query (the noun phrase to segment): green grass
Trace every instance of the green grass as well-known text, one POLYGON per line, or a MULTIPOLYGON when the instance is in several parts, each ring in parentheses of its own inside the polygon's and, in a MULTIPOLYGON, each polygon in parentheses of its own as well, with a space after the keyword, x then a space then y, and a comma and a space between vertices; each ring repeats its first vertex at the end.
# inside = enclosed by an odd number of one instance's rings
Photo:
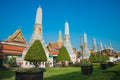
POLYGON ((10 70, 6 70, 4 71, 0 71, 0 80, 15 80, 15 72, 10 70))
MULTIPOLYGON (((58 68, 47 68, 45 73, 44 74, 44 80, 120 80, 119 76, 120 76, 120 75, 115 75, 117 74, 113 72, 107 72, 107 70, 102 70, 98 67, 94 67, 94 70, 92 74, 87 76, 82 75, 80 67, 66 67, 62 68, 56 67, 58 68)), ((0 71, 0 80, 15 80, 15 72, 13 71, 8 70, 6 71, 0 71)))

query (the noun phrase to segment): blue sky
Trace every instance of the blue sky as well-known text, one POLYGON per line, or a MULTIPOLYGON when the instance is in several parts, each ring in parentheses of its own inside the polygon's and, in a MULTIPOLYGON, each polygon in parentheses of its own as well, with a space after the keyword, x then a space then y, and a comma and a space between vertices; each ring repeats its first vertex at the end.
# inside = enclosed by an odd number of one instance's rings
POLYGON ((95 37, 98 45, 100 41, 101 41, 108 46, 109 46, 109 42, 108 41, 110 40, 113 46, 116 50, 120 50, 120 4, 119 6, 120 2, 119 0, 0 0, 0 40, 4 40, 7 39, 8 36, 12 34, 19 28, 21 28, 25 38, 26 38, 27 42, 29 41, 33 32, 33 29, 35 21, 36 9, 37 9, 39 5, 41 5, 43 12, 43 36, 46 44, 49 42, 53 42, 57 40, 58 36, 58 31, 61 30, 62 32, 63 38, 64 36, 64 25, 66 21, 66 19, 69 23, 70 32, 71 40, 72 45, 78 49, 80 48, 80 35, 83 35, 84 32, 86 32, 88 36, 88 42, 89 48, 92 48, 92 38, 95 37), (18 26, 22 26, 23 27, 18 27, 18 26))

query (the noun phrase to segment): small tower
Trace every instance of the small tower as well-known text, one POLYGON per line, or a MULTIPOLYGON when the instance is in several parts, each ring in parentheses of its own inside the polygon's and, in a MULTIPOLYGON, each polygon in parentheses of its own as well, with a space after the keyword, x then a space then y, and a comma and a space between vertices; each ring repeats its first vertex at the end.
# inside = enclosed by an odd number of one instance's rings
POLYGON ((86 32, 85 34, 84 32, 84 42, 83 46, 84 44, 83 49, 83 57, 85 58, 89 58, 90 54, 88 47, 87 36, 86 32))
POLYGON ((66 42, 70 42, 70 38, 69 29, 69 25, 67 21, 66 20, 65 27, 65 34, 64 41, 66 42))
POLYGON ((100 51, 104 50, 103 49, 103 45, 101 41, 100 42, 100 51))
POLYGON ((109 49, 113 50, 111 42, 109 40, 109 49))
POLYGON ((59 47, 60 49, 63 44, 62 35, 62 34, 61 30, 59 30, 58 38, 58 42, 57 40, 59 47))
POLYGON ((107 49, 106 44, 104 44, 104 49, 107 49))
MULTIPOLYGON (((47 62, 51 63, 50 67, 51 66, 52 68, 53 64, 53 58, 51 57, 50 59, 49 54, 49 53, 47 49, 45 44, 44 43, 43 37, 42 34, 42 9, 43 8, 39 7, 37 9, 35 22, 34 29, 33 33, 27 48, 23 51, 22 57, 24 58, 31 45, 33 44, 35 40, 39 40, 41 42, 46 54, 47 58, 47 62)), ((29 62, 25 61, 23 63, 23 67, 32 67, 32 66, 29 62)), ((41 62, 40 68, 41 67, 46 67, 45 62, 41 62)), ((37 56, 41 56, 43 55, 39 55, 37 56)))
POLYGON ((93 38, 93 51, 96 52, 97 52, 97 49, 96 40, 97 39, 93 38))
POLYGON ((44 42, 42 34, 42 8, 39 6, 37 9, 35 22, 34 29, 30 42, 30 46, 36 39, 37 41, 37 39, 41 41, 42 44, 44 44, 44 42))
POLYGON ((42 25, 42 10, 41 6, 39 6, 36 13, 36 17, 35 24, 39 24, 42 25))
POLYGON ((83 44, 82 35, 80 35, 80 42, 81 54, 81 58, 84 59, 83 54, 83 44))
POLYGON ((69 25, 67 21, 65 24, 65 28, 64 41, 64 45, 66 48, 70 56, 72 62, 75 63, 76 61, 76 56, 73 50, 73 48, 70 41, 70 37, 69 30, 69 25))

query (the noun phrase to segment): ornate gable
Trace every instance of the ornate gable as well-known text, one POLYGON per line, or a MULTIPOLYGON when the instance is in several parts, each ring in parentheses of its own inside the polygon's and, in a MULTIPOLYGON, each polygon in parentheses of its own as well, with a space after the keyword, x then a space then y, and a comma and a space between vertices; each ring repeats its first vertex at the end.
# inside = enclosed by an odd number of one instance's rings
POLYGON ((21 30, 19 29, 17 30, 15 30, 17 31, 10 36, 8 38, 6 41, 10 42, 21 43, 27 44, 26 43, 26 42, 21 30))

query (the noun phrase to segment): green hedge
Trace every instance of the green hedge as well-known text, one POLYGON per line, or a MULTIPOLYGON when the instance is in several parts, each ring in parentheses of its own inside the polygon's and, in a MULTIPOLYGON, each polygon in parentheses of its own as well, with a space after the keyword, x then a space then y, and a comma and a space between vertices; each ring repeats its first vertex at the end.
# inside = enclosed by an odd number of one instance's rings
POLYGON ((107 55, 100 54, 102 53, 96 53, 98 54, 91 53, 90 57, 89 58, 90 61, 96 63, 101 62, 105 62, 110 59, 109 58, 107 55))

